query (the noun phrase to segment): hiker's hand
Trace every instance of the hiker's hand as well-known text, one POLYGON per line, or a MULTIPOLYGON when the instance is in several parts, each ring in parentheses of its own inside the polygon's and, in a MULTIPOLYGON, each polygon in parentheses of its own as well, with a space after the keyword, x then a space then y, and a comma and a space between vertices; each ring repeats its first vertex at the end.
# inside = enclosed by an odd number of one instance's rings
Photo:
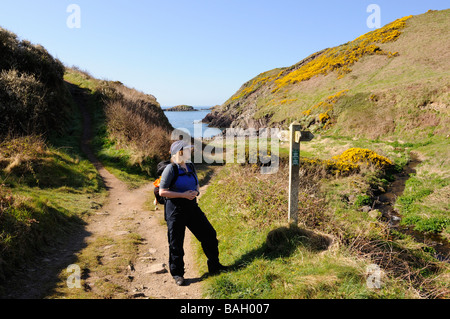
POLYGON ((197 195, 197 191, 190 190, 188 191, 187 191, 183 193, 184 197, 185 198, 189 200, 194 200, 197 195))

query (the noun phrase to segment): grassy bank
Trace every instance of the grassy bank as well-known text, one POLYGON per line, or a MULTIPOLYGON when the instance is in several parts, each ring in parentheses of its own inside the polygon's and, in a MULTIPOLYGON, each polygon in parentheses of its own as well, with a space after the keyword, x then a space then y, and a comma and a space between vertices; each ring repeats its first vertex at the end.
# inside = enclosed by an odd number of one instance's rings
MULTIPOLYGON (((84 219, 97 209, 103 202, 106 194, 103 183, 93 165, 86 159, 81 156, 76 149, 60 144, 56 146, 35 136, 29 136, 3 141, 0 145, 0 276, 0 282, 4 281, 19 268, 23 267, 37 255, 68 240, 73 232, 80 230, 84 224, 84 219)), ((7 293, 0 288, 0 294, 7 293)))
POLYGON ((402 223, 419 231, 437 234, 445 239, 450 240, 450 219, 449 217, 450 207, 448 199, 450 192, 450 163, 449 159, 450 153, 449 142, 447 138, 442 138, 433 143, 426 143, 413 146, 412 152, 417 156, 418 164, 411 176, 406 182, 405 189, 402 195, 398 198, 396 207, 403 216, 402 223))
MULTIPOLYGON (((450 296, 449 265, 438 260, 429 245, 390 227, 379 211, 362 209, 366 206, 372 207, 378 196, 386 191, 397 173, 407 164, 412 153, 422 155, 422 160, 416 169, 416 174, 407 179, 405 191, 397 201, 403 223, 413 223, 415 227, 420 227, 419 218, 408 218, 420 212, 420 207, 427 206, 426 215, 421 213, 422 223, 435 225, 436 218, 442 221, 431 228, 420 228, 447 237, 448 208, 446 202, 438 199, 445 194, 448 166, 445 160, 443 165, 441 156, 434 156, 448 143, 444 140, 432 140, 414 144, 403 144, 395 142, 360 140, 327 136, 318 137, 312 142, 303 144, 304 153, 314 157, 316 163, 323 163, 351 148, 362 147, 374 150, 392 161, 391 169, 382 171, 374 167, 366 167, 353 172, 324 171, 324 166, 312 165, 312 157, 302 159, 302 180, 299 195, 299 226, 287 226, 287 169, 283 164, 277 174, 261 175, 256 167, 227 164, 214 179, 199 203, 218 232, 222 259, 225 264, 232 266, 233 271, 206 279, 205 296, 213 298, 441 298, 450 296), (366 284, 374 265, 380 266, 381 289, 372 289, 366 284), (417 179, 428 181, 417 187, 417 179), (416 196, 414 192, 421 192, 424 196, 416 196)), ((198 246, 199 266, 206 272, 204 258, 198 246)))
MULTIPOLYGON (((50 55, 41 45, 33 44, 0 27, 0 49, 2 53, 0 61, 0 111, 2 118, 0 125, 0 285, 18 269, 25 267, 35 256, 67 240, 74 231, 82 228, 84 215, 89 215, 103 200, 105 195, 103 184, 93 165, 82 155, 79 146, 82 132, 81 117, 63 78, 65 68, 61 62, 50 55)), ((6 293, 0 286, 0 294, 6 293)))

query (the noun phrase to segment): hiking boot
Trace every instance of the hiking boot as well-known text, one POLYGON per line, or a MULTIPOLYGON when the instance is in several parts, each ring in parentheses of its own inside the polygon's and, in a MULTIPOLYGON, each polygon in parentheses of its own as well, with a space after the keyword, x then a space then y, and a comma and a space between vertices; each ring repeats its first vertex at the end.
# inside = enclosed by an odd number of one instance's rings
POLYGON ((173 277, 175 281, 175 283, 179 286, 183 286, 184 284, 184 278, 180 276, 175 276, 173 277))
POLYGON ((212 265, 208 263, 208 267, 209 273, 210 275, 214 275, 229 271, 230 268, 219 263, 217 264, 212 265))

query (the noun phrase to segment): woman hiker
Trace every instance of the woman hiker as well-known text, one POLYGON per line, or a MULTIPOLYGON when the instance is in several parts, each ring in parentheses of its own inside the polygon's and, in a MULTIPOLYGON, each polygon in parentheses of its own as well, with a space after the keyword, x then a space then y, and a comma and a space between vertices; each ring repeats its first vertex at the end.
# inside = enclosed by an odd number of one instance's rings
POLYGON ((162 174, 159 189, 159 195, 165 198, 165 218, 168 228, 169 254, 169 262, 170 272, 174 279, 176 284, 180 286, 184 284, 184 262, 183 260, 184 252, 183 246, 186 226, 190 230, 199 241, 207 258, 208 269, 210 274, 216 274, 222 271, 226 271, 227 267, 223 266, 219 261, 218 241, 216 237, 216 232, 198 205, 196 198, 199 194, 199 185, 194 165, 190 162, 192 146, 181 140, 172 143, 170 150, 172 164, 167 165, 162 174), (174 184, 172 183, 175 176, 177 176, 174 184))

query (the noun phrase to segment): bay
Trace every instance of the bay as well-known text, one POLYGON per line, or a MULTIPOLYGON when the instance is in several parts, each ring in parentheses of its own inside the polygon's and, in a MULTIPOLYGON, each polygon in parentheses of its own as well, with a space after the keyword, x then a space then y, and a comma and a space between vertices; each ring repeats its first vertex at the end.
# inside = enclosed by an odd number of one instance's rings
MULTIPOLYGON (((206 123, 201 123, 201 121, 206 115, 210 113, 210 107, 200 106, 199 107, 193 106, 198 111, 176 112, 168 111, 164 111, 165 114, 172 126, 176 129, 182 130, 190 134, 192 137, 197 138, 203 137, 204 138, 210 138, 217 135, 221 133, 222 129, 209 127, 206 123), (194 129, 194 125, 201 125, 202 136, 196 136, 196 133, 194 129)), ((169 106, 163 106, 162 109, 164 110, 170 108, 169 106)))

